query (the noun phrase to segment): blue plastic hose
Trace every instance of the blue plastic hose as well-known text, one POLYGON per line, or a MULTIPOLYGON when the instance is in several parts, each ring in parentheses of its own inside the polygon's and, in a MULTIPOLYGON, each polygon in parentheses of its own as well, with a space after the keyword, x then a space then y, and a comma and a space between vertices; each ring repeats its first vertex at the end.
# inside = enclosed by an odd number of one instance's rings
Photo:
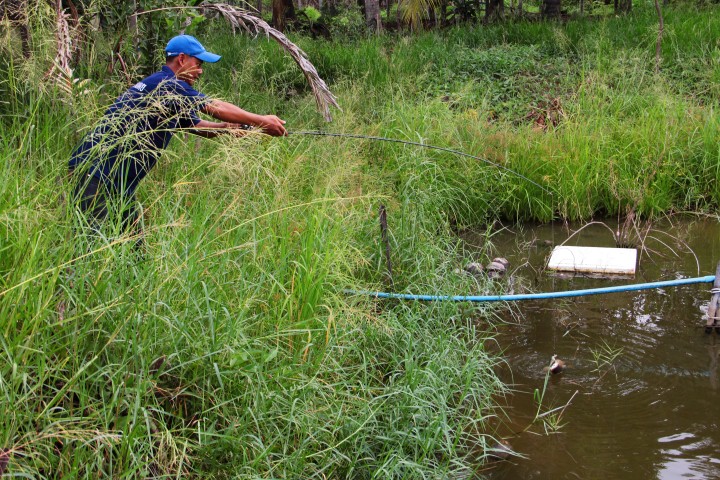
POLYGON ((349 290, 343 292, 350 295, 361 295, 379 298, 387 298, 407 300, 425 301, 488 302, 534 300, 584 296, 668 287, 701 283, 712 283, 715 279, 714 275, 700 277, 618 286, 559 292, 550 292, 526 294, 465 296, 459 295, 452 296, 448 295, 420 295, 365 291, 349 290))

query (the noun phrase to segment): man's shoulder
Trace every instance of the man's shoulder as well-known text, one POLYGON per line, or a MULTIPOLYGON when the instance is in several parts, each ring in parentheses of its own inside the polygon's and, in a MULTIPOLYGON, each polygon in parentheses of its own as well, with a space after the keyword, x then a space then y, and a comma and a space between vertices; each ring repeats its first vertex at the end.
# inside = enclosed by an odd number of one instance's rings
POLYGON ((176 77, 173 71, 165 66, 161 70, 146 77, 131 87, 128 91, 138 94, 143 94, 155 91, 160 94, 178 94, 184 96, 197 97, 195 96, 203 97, 205 96, 196 90, 186 82, 176 77))
POLYGON ((155 89, 161 84, 168 82, 175 82, 176 79, 172 71, 167 71, 164 67, 163 69, 144 78, 131 87, 130 90, 142 93, 146 93, 155 89))

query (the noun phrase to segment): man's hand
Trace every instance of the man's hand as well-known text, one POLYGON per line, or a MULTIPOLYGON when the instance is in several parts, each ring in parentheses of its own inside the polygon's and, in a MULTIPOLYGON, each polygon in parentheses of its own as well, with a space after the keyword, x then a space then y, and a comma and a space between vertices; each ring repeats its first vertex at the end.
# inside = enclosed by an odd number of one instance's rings
POLYGON ((286 122, 278 117, 274 115, 262 115, 258 126, 262 128, 263 132, 269 135, 276 136, 287 136, 287 131, 284 126, 286 122))

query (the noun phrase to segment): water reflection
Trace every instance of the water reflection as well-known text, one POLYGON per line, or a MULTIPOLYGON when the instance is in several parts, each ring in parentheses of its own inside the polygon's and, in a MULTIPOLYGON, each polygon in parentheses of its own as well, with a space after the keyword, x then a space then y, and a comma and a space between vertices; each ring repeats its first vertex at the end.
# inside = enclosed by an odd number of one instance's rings
POLYGON ((718 386, 718 358, 720 355, 720 347, 715 344, 707 345, 707 351, 710 357, 709 366, 708 372, 710 380, 710 385, 713 390, 717 390, 718 386))
MULTIPOLYGON (((507 398, 507 419, 497 426, 497 434, 508 439, 514 448, 528 458, 504 462, 491 475, 498 479, 677 479, 720 479, 720 400, 718 370, 720 358, 720 335, 705 335, 702 307, 710 300, 709 285, 703 284, 551 301, 524 302, 512 306, 505 319, 509 323, 501 327, 498 340, 510 368, 502 373, 515 387, 515 394, 507 398), (537 406, 532 395, 543 388, 546 367, 554 353, 570 364, 564 373, 550 378, 543 399, 542 412, 564 405, 578 392, 559 420, 560 428, 534 421, 537 406)), ((542 269, 551 248, 546 243, 558 245, 572 232, 557 225, 504 231, 492 237, 495 252, 509 259, 513 269, 513 288, 517 291, 528 287, 535 291, 557 291, 712 275, 720 258, 720 226, 717 221, 674 221, 652 226, 658 241, 648 236, 635 279, 610 279, 550 275, 542 269)), ((614 247, 607 228, 590 226, 571 239, 569 244, 614 247)), ((484 246, 482 237, 468 238, 470 244, 484 246)))

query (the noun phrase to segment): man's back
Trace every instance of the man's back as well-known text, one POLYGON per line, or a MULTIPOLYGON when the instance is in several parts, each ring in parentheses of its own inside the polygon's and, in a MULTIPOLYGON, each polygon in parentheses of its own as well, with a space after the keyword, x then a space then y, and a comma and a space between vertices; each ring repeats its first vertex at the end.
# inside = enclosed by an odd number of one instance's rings
POLYGON ((118 98, 106 112, 94 130, 86 135, 82 144, 75 150, 69 163, 70 169, 86 168, 88 173, 102 181, 119 193, 132 195, 138 184, 156 163, 160 153, 166 147, 177 129, 190 129, 200 121, 196 111, 207 101, 206 97, 195 90, 188 83, 178 79, 170 68, 164 66, 162 70, 147 77, 130 88, 118 98))

